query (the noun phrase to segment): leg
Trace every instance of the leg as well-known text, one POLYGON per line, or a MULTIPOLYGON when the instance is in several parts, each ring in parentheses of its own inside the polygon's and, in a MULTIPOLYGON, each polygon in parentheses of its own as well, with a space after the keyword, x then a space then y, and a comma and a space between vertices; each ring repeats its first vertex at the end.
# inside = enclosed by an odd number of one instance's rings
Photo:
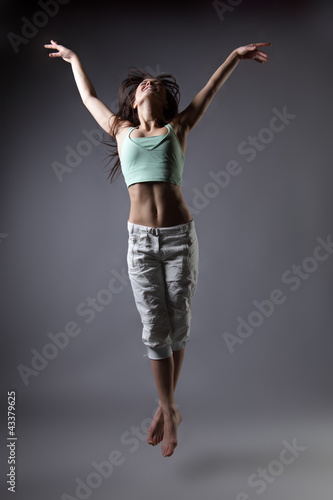
POLYGON ((173 351, 174 369, 174 390, 176 387, 177 383, 180 373, 184 357, 185 352, 185 348, 182 349, 177 351, 173 351))
MULTIPOLYGON (((181 242, 178 236, 174 242, 171 237, 168 244, 170 249, 175 245, 169 259, 164 262, 164 272, 166 287, 167 305, 172 331, 170 336, 175 344, 182 343, 188 339, 189 333, 191 313, 191 299, 196 289, 198 274, 198 243, 194 227, 191 227, 189 232, 181 242)), ((163 440, 164 427, 164 420, 161 401, 148 430, 147 442, 154 446, 163 440)), ((174 372, 173 376, 174 390, 175 390, 183 362, 185 348, 179 350, 173 351, 174 372)))
POLYGON ((172 332, 171 326, 168 315, 165 292, 165 286, 162 265, 158 257, 159 242, 149 233, 143 237, 133 234, 129 236, 128 265, 129 275, 137 308, 140 314, 143 326, 142 339, 148 348, 148 353, 153 369, 156 384, 160 399, 160 406, 148 431, 147 442, 154 445, 163 440, 164 433, 163 455, 167 456, 171 455, 177 443, 175 426, 181 418, 179 412, 175 409, 174 396, 174 375, 178 379, 182 357, 181 354, 175 355, 176 360, 176 371, 174 367, 172 351, 169 336, 172 332), (165 425, 169 428, 164 432, 165 425), (164 417, 165 412, 169 414, 164 417))
MULTIPOLYGON (((161 442, 163 438, 164 430, 164 420, 162 408, 160 399, 159 406, 156 411, 152 422, 148 430, 147 437, 147 443, 154 446, 161 442)), ((184 358, 185 348, 173 352, 173 385, 174 393, 176 387, 179 376, 184 358)))
POLYGON ((177 444, 177 428, 180 423, 182 418, 179 412, 176 408, 174 396, 174 357, 170 355, 170 357, 158 360, 150 360, 160 400, 160 407, 163 414, 163 418, 164 422, 163 429, 162 454, 165 456, 171 456, 177 444))

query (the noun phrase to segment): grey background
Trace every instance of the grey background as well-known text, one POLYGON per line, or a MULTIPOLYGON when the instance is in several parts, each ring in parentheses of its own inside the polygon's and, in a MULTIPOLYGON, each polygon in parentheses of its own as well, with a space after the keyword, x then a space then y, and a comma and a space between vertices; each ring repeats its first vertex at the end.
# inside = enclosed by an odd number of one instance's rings
POLYGON ((2 397, 1 496, 7 499, 6 391, 16 390, 17 414, 17 498, 38 500, 76 497, 76 477, 85 482, 95 463, 104 461, 117 449, 125 460, 85 498, 129 498, 256 499, 330 499, 332 488, 332 254, 293 290, 282 279, 282 275, 314 254, 318 236, 325 240, 332 234, 332 28, 332 6, 330 2, 242 1, 220 19, 211 1, 114 3, 70 1, 15 53, 6 35, 10 32, 21 34, 24 16, 31 20, 41 8, 37 2, 2 2, 1 50, 3 65, 2 78, 1 237, 2 369, 2 397), (86 129, 101 131, 80 100, 69 64, 59 59, 50 59, 43 45, 52 38, 78 53, 100 99, 113 109, 119 86, 131 65, 174 74, 181 88, 180 110, 184 109, 234 48, 252 42, 271 41, 269 64, 241 61, 188 139, 182 190, 190 209, 195 207, 195 190, 204 193, 211 179, 208 172, 225 170, 229 160, 238 161, 242 171, 193 215, 200 245, 199 285, 193 300, 192 329, 175 398, 184 419, 179 429, 179 444, 172 458, 163 458, 159 447, 148 447, 143 433, 125 445, 135 426, 144 426, 155 410, 157 394, 141 337, 141 325, 129 284, 125 282, 89 324, 76 308, 107 287, 113 272, 125 273, 129 198, 122 176, 111 186, 103 169, 107 148, 97 144, 60 183, 52 167, 53 162, 65 163, 66 147, 77 149, 86 129), (247 317, 255 308, 253 301, 267 299, 275 288, 282 290, 286 300, 230 354, 223 336, 225 332, 236 334, 237 316, 247 317), (48 334, 62 332, 69 321, 76 322, 81 331, 25 385, 18 371, 19 364, 31 368, 32 350, 40 352, 50 341, 48 334), (274 107, 281 112, 285 106, 295 117, 249 162, 238 146, 270 125, 274 107), (247 482, 250 475, 278 460, 285 441, 306 447, 292 463, 283 466, 261 495, 247 482))

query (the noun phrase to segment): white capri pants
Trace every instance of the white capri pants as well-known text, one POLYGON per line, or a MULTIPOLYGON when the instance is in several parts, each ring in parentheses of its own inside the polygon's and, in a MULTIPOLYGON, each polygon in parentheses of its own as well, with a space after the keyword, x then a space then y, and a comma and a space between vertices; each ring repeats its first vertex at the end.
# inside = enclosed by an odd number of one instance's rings
POLYGON ((135 224, 128 221, 128 230, 129 234, 127 259, 128 271, 136 305, 143 325, 142 340, 147 347, 147 351, 149 359, 162 359, 171 356, 173 351, 181 350, 189 340, 190 333, 191 311, 191 299, 197 287, 199 251, 194 219, 187 223, 169 227, 157 228, 135 224))

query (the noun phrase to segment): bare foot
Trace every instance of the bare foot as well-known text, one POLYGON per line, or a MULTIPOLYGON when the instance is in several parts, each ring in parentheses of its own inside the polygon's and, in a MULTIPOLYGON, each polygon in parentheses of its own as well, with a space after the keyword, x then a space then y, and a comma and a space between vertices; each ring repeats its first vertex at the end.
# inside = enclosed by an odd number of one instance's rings
POLYGON ((164 429, 164 419, 162 410, 160 406, 159 406, 156 411, 153 420, 148 429, 147 436, 147 443, 152 445, 155 446, 162 441, 163 437, 164 429))
POLYGON ((170 409, 164 413, 164 432, 162 444, 162 455, 165 457, 171 456, 178 443, 177 440, 177 429, 182 420, 182 416, 177 409, 170 409))

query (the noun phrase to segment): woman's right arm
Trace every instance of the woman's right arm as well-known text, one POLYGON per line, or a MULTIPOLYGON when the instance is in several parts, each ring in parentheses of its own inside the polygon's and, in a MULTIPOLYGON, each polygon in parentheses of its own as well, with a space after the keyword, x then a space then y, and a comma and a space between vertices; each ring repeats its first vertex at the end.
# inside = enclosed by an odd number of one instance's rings
POLYGON ((79 93, 84 104, 100 126, 109 134, 110 132, 110 128, 113 124, 116 115, 102 102, 97 97, 96 91, 86 74, 79 58, 73 51, 59 44, 55 41, 51 40, 51 44, 47 44, 43 47, 57 50, 58 52, 49 53, 49 57, 62 57, 67 62, 71 64, 74 77, 79 93))

